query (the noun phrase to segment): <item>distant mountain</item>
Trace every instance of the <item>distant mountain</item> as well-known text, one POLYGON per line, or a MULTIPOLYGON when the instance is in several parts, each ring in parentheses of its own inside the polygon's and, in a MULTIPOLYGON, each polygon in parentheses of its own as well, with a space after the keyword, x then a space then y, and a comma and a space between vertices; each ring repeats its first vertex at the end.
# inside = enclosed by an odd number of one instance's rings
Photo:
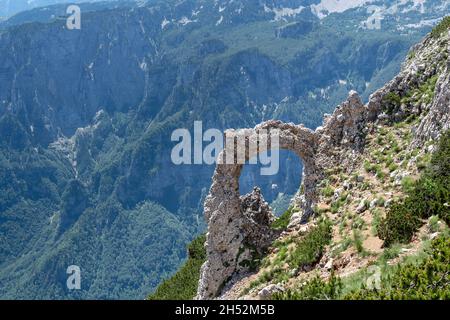
MULTIPOLYGON (((0 252, 0 298, 142 298, 177 269, 185 258, 185 245, 204 228, 202 210, 214 167, 205 165, 177 166, 170 161, 171 133, 178 128, 192 129, 194 121, 202 120, 205 129, 251 127, 264 120, 275 119, 305 124, 312 129, 320 125, 323 114, 329 112, 354 88, 365 98, 397 73, 409 47, 431 29, 431 23, 449 12, 445 1, 405 2, 396 9, 390 2, 383 7, 380 29, 364 24, 374 15, 362 1, 354 1, 350 7, 331 6, 339 1, 214 1, 191 0, 180 2, 155 0, 122 6, 93 4, 82 15, 82 30, 66 30, 63 7, 56 6, 24 12, 4 22, 0 37, 0 252), (83 273, 83 291, 67 291, 65 269, 72 264, 79 264, 83 273), (50 15, 41 14, 47 10, 54 12, 50 15)), ((260 185, 265 198, 271 202, 296 192, 301 181, 293 178, 301 169, 293 154, 285 153, 279 175, 260 178, 258 170, 246 167, 241 178, 241 193, 247 192, 255 185, 260 185)))
POLYGON ((44 7, 57 4, 78 4, 83 3, 106 2, 137 2, 139 1, 127 0, 0 0, 0 17, 8 18, 20 12, 30 10, 35 8, 44 7))
POLYGON ((38 2, 33 2, 29 4, 31 9, 18 10, 15 14, 8 18, 8 14, 4 18, 0 18, 0 29, 3 29, 24 23, 37 22, 49 22, 61 19, 66 16, 67 8, 70 3, 76 3, 80 8, 82 13, 86 14, 87 12, 106 10, 110 9, 127 7, 129 8, 137 4, 136 2, 131 0, 105 0, 101 1, 94 1, 88 2, 82 1, 78 2, 56 1, 55 4, 48 6, 37 6, 38 2), (34 4, 34 6, 30 5, 34 4))

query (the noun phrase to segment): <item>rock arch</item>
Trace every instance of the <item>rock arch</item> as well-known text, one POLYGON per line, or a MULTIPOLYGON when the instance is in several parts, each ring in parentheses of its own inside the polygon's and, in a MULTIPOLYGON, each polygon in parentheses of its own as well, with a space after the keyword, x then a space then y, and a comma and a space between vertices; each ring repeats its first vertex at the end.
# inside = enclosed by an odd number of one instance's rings
MULTIPOLYGON (((206 245, 208 260, 202 267, 197 299, 213 299, 220 291, 224 284, 238 269, 243 248, 243 242, 246 237, 245 226, 245 217, 242 212, 242 201, 239 190, 239 178, 244 165, 237 162, 236 148, 234 148, 234 164, 218 164, 215 171, 210 192, 205 201, 204 208, 205 217, 208 222, 208 231, 206 245)), ((245 162, 257 154, 271 149, 274 144, 271 140, 271 134, 268 135, 268 143, 258 143, 258 136, 262 131, 271 132, 275 130, 279 133, 278 148, 293 151, 303 162, 304 167, 303 177, 304 201, 302 208, 304 213, 303 218, 307 218, 312 212, 311 206, 315 201, 316 196, 315 191, 318 175, 314 157, 318 139, 315 132, 301 125, 289 124, 278 121, 271 120, 258 125, 253 129, 231 130, 225 133, 226 137, 234 136, 237 140, 241 139, 245 140, 245 162), (253 150, 248 146, 252 143, 257 143, 258 148, 253 150)), ((227 148, 219 155, 219 159, 226 159, 227 148)), ((267 233, 268 229, 261 226, 263 233, 267 233)))
MULTIPOLYGON (((279 148, 294 151, 303 162, 302 194, 296 201, 303 214, 300 222, 304 222, 313 212, 312 206, 317 203, 317 186, 327 170, 333 169, 338 163, 350 169, 357 161, 358 155, 364 148, 367 124, 379 108, 374 109, 373 105, 379 104, 377 96, 372 96, 368 106, 364 105, 356 92, 351 90, 346 101, 336 108, 332 115, 325 115, 323 125, 314 131, 299 125, 271 120, 258 125, 253 129, 231 130, 226 132, 226 136, 231 135, 245 140, 246 147, 255 141, 260 130, 279 130, 279 148)), ((240 263, 248 254, 243 246, 248 239, 252 240, 266 237, 271 231, 267 224, 267 205, 262 199, 258 189, 248 196, 240 197, 239 186, 239 179, 243 165, 236 162, 232 164, 218 164, 215 171, 211 188, 204 205, 204 212, 208 227, 207 240, 205 244, 208 258, 202 267, 197 295, 197 299, 211 299, 217 296, 226 282, 234 275, 240 271, 240 263), (253 218, 263 213, 263 223, 253 218), (256 211, 248 207, 249 202, 251 207, 260 206, 256 211)), ((269 138, 269 143, 261 145, 253 153, 246 149, 244 160, 248 160, 257 153, 273 147, 269 138)), ((226 157, 226 148, 218 158, 226 157)), ((236 147, 232 151, 236 160, 236 147)))

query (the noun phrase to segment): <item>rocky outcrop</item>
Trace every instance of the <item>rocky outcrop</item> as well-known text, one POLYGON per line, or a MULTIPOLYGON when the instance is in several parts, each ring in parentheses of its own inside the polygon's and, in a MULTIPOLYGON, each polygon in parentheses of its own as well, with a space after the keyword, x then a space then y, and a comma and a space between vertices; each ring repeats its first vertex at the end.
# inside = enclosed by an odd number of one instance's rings
POLYGON ((411 147, 419 147, 429 140, 436 140, 441 132, 449 128, 450 100, 449 84, 450 80, 449 69, 450 65, 449 54, 449 33, 438 37, 427 36, 423 41, 412 48, 407 59, 403 65, 400 73, 391 81, 372 95, 368 104, 369 120, 374 121, 401 121, 410 116, 423 116, 415 131, 411 147), (436 77, 436 84, 431 80, 436 77), (432 90, 430 95, 426 90, 432 90), (389 105, 387 109, 385 104, 389 105))
POLYGON ((348 99, 344 103, 337 107, 333 115, 326 115, 324 121, 324 125, 316 129, 315 133, 318 140, 318 144, 314 158, 316 166, 321 174, 326 170, 333 167, 336 163, 346 163, 350 166, 355 159, 355 155, 363 150, 366 132, 365 127, 368 120, 368 107, 364 106, 359 96, 355 91, 350 91, 348 99))
POLYGON ((259 298, 263 300, 266 300, 272 298, 272 296, 276 293, 280 293, 284 292, 284 288, 278 285, 271 284, 261 290, 258 294, 259 298))
POLYGON ((252 193, 245 195, 240 198, 241 206, 241 213, 244 220, 243 222, 242 229, 244 237, 244 245, 248 248, 254 248, 258 254, 262 254, 264 250, 272 243, 275 233, 271 228, 271 224, 274 222, 275 218, 268 203, 264 199, 259 188, 255 187, 252 193))
POLYGON ((415 144, 418 145, 429 140, 437 140, 442 132, 450 129, 450 91, 447 89, 450 88, 450 74, 448 69, 450 66, 449 64, 446 71, 438 80, 435 95, 436 97, 431 108, 429 113, 425 117, 418 126, 415 137, 415 144))

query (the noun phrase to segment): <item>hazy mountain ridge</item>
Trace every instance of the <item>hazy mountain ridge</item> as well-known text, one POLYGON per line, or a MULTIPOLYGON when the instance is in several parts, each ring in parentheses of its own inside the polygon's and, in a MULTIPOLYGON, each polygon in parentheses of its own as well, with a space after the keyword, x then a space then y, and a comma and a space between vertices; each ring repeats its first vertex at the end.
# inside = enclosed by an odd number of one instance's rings
POLYGON ((51 8, 48 8, 48 6, 60 4, 64 4, 66 9, 68 5, 73 4, 103 2, 112 2, 121 3, 128 2, 135 3, 138 1, 128 0, 0 0, 0 18, 9 18, 14 15, 21 12, 31 10, 37 8, 42 11, 51 11, 51 8))

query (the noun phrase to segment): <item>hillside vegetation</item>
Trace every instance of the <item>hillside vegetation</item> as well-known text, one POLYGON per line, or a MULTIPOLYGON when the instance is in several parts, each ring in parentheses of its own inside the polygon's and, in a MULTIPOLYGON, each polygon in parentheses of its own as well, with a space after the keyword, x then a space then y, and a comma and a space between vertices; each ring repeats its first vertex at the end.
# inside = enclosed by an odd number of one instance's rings
POLYGON ((206 261, 206 252, 204 247, 204 243, 206 239, 204 235, 197 238, 190 243, 188 247, 188 259, 178 272, 170 278, 165 280, 161 283, 153 294, 149 295, 148 300, 192 300, 195 296, 197 292, 198 282, 199 282, 201 265, 206 261))

